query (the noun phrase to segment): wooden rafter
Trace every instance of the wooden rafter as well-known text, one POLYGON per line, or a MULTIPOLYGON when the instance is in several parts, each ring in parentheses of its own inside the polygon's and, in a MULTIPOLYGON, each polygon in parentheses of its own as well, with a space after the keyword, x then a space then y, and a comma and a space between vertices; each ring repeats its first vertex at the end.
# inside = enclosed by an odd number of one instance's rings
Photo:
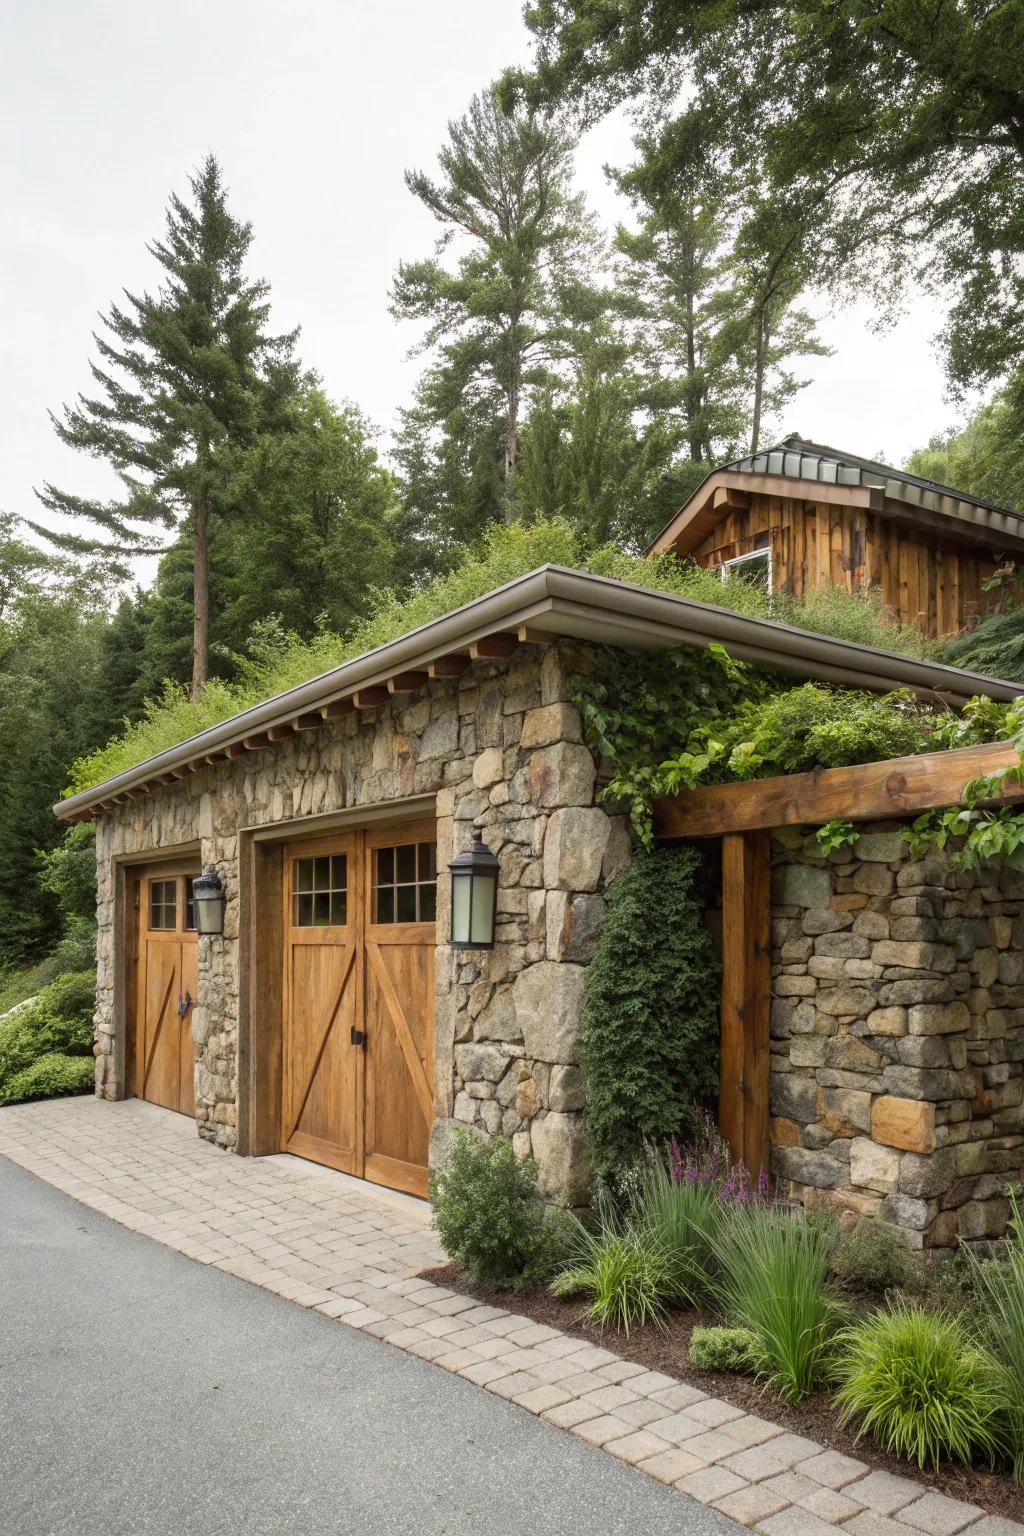
POLYGON ((428 672, 416 670, 398 673, 388 680, 387 687, 390 694, 408 694, 417 691, 429 682, 428 672))

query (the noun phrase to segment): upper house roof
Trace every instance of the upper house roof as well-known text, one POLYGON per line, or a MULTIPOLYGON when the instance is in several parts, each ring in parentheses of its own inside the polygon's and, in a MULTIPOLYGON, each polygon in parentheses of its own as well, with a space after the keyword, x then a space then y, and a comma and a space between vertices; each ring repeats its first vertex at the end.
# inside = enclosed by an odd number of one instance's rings
POLYGON ((960 704, 977 692, 1005 701, 1024 695, 1023 685, 826 636, 632 584, 549 564, 326 673, 236 715, 98 785, 60 802, 54 809, 61 820, 85 820, 213 764, 261 748, 354 710, 372 710, 396 695, 407 697, 429 687, 433 679, 458 677, 473 660, 506 657, 521 644, 546 644, 563 636, 643 651, 723 643, 732 655, 784 673, 878 692, 904 686, 923 697, 960 704))
POLYGON ((648 552, 673 548, 684 554, 698 546, 726 504, 728 490, 757 490, 770 494, 857 505, 974 544, 981 543, 994 552, 1024 550, 1024 516, 943 484, 792 435, 776 446, 739 459, 711 472, 651 544, 648 552))

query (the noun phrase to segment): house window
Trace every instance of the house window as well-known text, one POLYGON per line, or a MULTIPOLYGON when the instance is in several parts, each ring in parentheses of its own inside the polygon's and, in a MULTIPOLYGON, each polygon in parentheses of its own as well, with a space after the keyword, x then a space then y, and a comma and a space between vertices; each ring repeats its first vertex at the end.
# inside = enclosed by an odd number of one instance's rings
POLYGON ((772 590, 772 574, 771 551, 766 548, 753 551, 722 562, 719 568, 722 581, 726 581, 737 578, 750 584, 761 587, 769 594, 772 590))
POLYGON ((374 920, 380 924, 423 922, 433 922, 436 914, 436 844, 432 842, 407 844, 377 849, 374 876, 374 920))

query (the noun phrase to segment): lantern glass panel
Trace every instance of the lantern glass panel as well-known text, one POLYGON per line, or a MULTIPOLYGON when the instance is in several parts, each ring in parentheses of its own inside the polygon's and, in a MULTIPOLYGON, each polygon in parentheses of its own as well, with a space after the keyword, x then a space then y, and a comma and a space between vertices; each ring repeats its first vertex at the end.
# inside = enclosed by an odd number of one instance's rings
POLYGON ((489 944, 493 939, 492 929, 495 882, 493 877, 487 875, 475 874, 472 881, 471 914, 471 934, 474 941, 489 944))
POLYGON ((468 943, 470 939, 470 895, 473 882, 469 875, 455 874, 452 878, 452 938, 455 943, 468 943))

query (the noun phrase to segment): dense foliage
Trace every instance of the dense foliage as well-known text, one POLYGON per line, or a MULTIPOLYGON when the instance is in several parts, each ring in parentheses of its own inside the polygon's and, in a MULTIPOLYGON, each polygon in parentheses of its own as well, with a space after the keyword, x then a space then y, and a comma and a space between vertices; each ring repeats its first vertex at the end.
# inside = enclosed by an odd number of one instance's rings
MULTIPOLYGON (((567 520, 558 517, 492 528, 481 540, 465 550, 451 569, 405 594, 391 589, 376 590, 365 603, 365 616, 342 636, 323 625, 308 638, 270 623, 257 629, 246 657, 236 657, 235 678, 211 681, 197 700, 181 684, 168 683, 148 701, 141 717, 127 722, 121 734, 75 764, 70 777, 71 790, 85 789, 263 700, 402 635, 549 562, 768 617, 776 611, 767 595, 741 581, 724 585, 711 573, 667 555, 648 559, 630 555, 609 544, 595 547, 567 520)), ((915 630, 887 630, 872 599, 833 593, 798 604, 787 601, 778 611, 787 621, 866 641, 871 634, 877 643, 892 643, 913 652, 921 644, 915 630)), ((716 651, 710 674, 734 667, 716 651)), ((694 669, 704 668, 703 653, 688 648, 694 669)), ((669 669, 686 668, 683 651, 669 669)))
MULTIPOLYGON (((627 806, 641 842, 651 843, 653 800, 702 783, 750 779, 865 762, 1000 739, 1014 732, 1013 708, 982 698, 970 702, 961 715, 923 705, 906 690, 880 695, 810 683, 800 685, 730 658, 723 648, 712 644, 705 652, 689 648, 637 658, 610 652, 594 675, 574 679, 574 694, 591 742, 611 764, 613 775, 603 795, 627 806)), ((852 836, 836 834, 836 841, 851 840, 852 836)))
POLYGON ((689 1358, 694 1365, 710 1371, 742 1374, 753 1373, 757 1367, 757 1337, 750 1329, 719 1326, 695 1326, 690 1337, 689 1358))
POLYGON ((553 1265, 558 1238, 554 1223, 548 1218, 538 1192, 536 1163, 529 1159, 517 1160, 510 1140, 500 1136, 486 1137, 464 1129, 455 1131, 448 1159, 430 1175, 429 1191, 435 1225, 446 1254, 462 1263, 473 1278, 482 1284, 514 1288, 546 1278, 553 1265))
POLYGON ((503 85, 503 100, 572 105, 588 122, 626 102, 644 124, 650 142, 643 160, 667 198, 673 189, 726 186, 736 206, 737 246, 771 267, 800 256, 803 276, 832 286, 868 285, 880 304, 893 307, 912 278, 952 294, 952 309, 945 337, 951 372, 960 381, 997 377, 1020 357, 1024 338, 1024 99, 1019 62, 1024 43, 1024 15, 1018 5, 946 5, 939 12, 917 0, 845 0, 832 7, 804 0, 536 0, 525 12, 539 43, 534 73, 512 72, 503 85))
POLYGON ((741 1209, 725 1227, 717 1245, 719 1309, 731 1322, 754 1333, 756 1370, 771 1388, 790 1401, 798 1401, 813 1392, 826 1376, 833 1336, 841 1319, 841 1310, 829 1290, 827 1277, 834 1233, 826 1223, 805 1221, 802 1217, 771 1206, 754 1204, 741 1209))
POLYGON ((852 1326, 843 1337, 836 1367, 838 1384, 837 1401, 844 1422, 852 1421, 887 1449, 923 1467, 937 1468, 947 1457, 969 1465, 977 1453, 993 1461, 1001 1446, 1002 1389, 989 1357, 975 1345, 965 1324, 954 1316, 898 1300, 852 1326))
POLYGON ((645 1138, 659 1140, 691 1130, 696 1110, 714 1100, 718 1084, 718 1020, 717 983, 720 967, 706 928, 697 854, 686 848, 642 852, 613 882, 595 955, 587 968, 579 1050, 587 1091, 587 1125, 596 1171, 609 1175, 640 1152, 645 1138))
POLYGON ((913 1256, 901 1242, 893 1229, 880 1221, 864 1218, 837 1239, 831 1257, 831 1274, 836 1281, 850 1291, 883 1293, 891 1289, 911 1287, 917 1277, 917 1269, 913 1256))
POLYGON ((586 1296, 588 1303, 585 1314, 602 1326, 620 1327, 628 1335, 631 1327, 658 1325, 664 1320, 669 1292, 669 1258, 667 1250, 649 1228, 616 1211, 611 1201, 605 1198, 602 1216, 596 1229, 578 1218, 572 1218, 573 1256, 552 1281, 552 1290, 559 1296, 586 1296))
POLYGON ((0 1103, 15 1103, 22 1099, 88 1091, 92 1087, 94 1067, 92 1049, 95 996, 95 972, 66 973, 43 988, 35 998, 0 1019, 0 1103))
POLYGON ((1010 1188, 1011 1211, 1004 1251, 998 1260, 981 1257, 968 1247, 964 1254, 976 1308, 975 1319, 992 1359, 1002 1397, 1008 1449, 1013 1459, 1014 1475, 1018 1482, 1024 1481, 1024 1216, 1021 1209, 1019 1189, 1010 1188))

